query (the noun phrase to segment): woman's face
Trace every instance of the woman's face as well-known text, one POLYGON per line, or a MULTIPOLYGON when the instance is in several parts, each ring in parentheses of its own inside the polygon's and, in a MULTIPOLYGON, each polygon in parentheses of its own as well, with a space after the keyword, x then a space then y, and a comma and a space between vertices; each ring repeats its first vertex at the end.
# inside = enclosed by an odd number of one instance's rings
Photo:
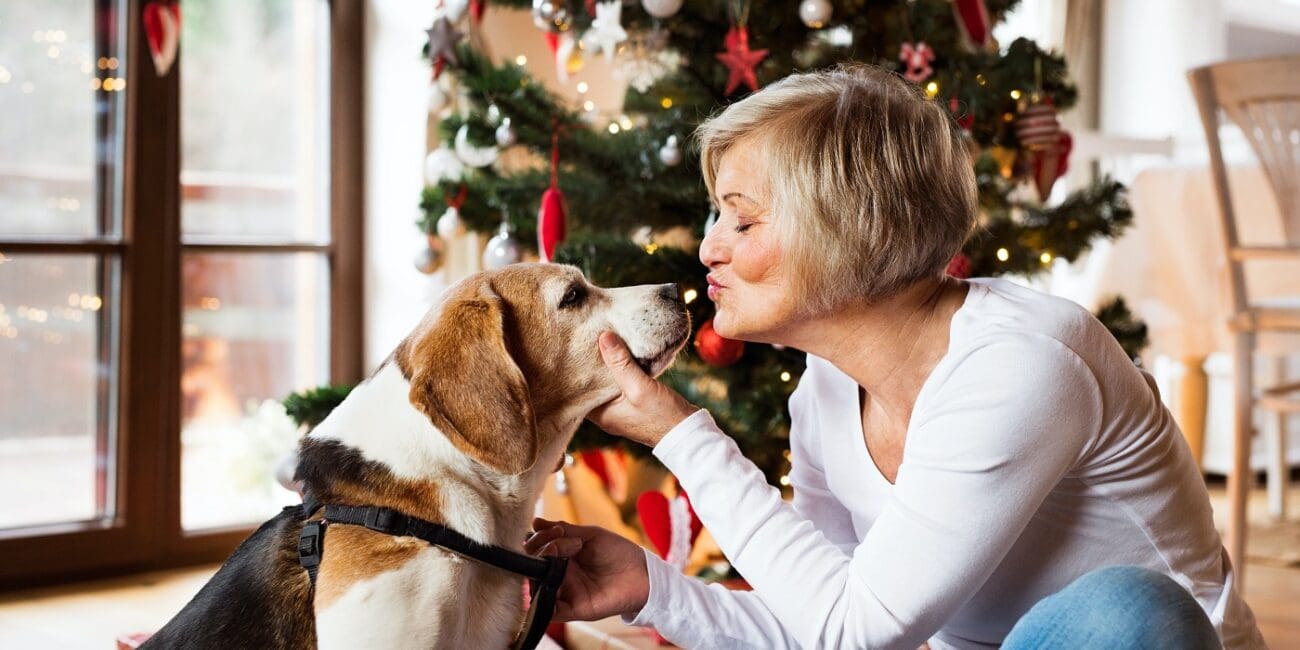
POLYGON ((780 343, 780 330, 787 326, 795 310, 786 268, 782 262, 783 242, 770 211, 770 180, 761 161, 761 150, 756 143, 742 140, 731 147, 722 158, 714 185, 719 213, 718 218, 701 243, 699 254, 701 262, 710 269, 708 295, 715 303, 717 312, 712 325, 719 334, 727 338, 774 343, 780 343))

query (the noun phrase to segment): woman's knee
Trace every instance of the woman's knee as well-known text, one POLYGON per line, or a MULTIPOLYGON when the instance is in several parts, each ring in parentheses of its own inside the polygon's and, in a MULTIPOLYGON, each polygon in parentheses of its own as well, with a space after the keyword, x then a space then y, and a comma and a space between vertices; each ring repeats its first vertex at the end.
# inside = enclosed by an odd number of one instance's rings
POLYGON ((1198 602, 1179 584, 1162 573, 1134 566, 1116 566, 1096 570, 1077 579, 1063 590, 1041 601, 1020 620, 1007 638, 1005 647, 1095 647, 1218 648, 1217 634, 1198 602))

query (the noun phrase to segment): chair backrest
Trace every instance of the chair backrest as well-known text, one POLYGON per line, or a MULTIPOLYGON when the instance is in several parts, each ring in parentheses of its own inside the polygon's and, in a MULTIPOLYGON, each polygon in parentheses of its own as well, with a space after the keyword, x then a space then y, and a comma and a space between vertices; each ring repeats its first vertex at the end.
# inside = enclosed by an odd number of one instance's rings
POLYGON ((1247 259, 1281 257, 1288 258, 1300 257, 1300 55, 1255 60, 1227 62, 1193 69, 1188 74, 1206 136, 1232 278, 1234 307, 1239 311, 1247 307, 1241 263, 1247 259), (1241 129, 1248 140, 1273 191, 1282 221, 1282 229, 1286 242, 1277 247, 1241 246, 1219 136, 1219 108, 1241 129))

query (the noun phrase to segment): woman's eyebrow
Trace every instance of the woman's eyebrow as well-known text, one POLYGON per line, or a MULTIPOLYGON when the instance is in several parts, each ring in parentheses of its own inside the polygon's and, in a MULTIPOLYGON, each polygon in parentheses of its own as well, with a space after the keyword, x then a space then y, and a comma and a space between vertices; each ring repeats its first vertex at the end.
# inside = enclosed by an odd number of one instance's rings
POLYGON ((739 192, 728 192, 722 196, 719 200, 720 203, 725 203, 729 199, 733 197, 738 197, 747 201, 751 203, 757 203, 755 200, 739 192))

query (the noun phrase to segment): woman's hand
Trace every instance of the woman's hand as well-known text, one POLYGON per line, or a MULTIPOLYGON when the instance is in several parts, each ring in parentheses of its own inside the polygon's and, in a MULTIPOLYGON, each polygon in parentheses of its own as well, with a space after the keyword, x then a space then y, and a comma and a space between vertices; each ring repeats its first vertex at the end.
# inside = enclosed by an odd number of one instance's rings
POLYGON ((619 397, 593 410, 588 419, 606 432, 632 440, 653 448, 667 432, 698 409, 674 391, 646 374, 636 362, 620 338, 612 332, 604 332, 599 337, 600 351, 605 364, 613 374, 622 392, 619 397))
POLYGON ((537 518, 533 523, 534 532, 525 543, 524 550, 532 555, 567 557, 569 562, 564 580, 558 594, 554 620, 596 620, 617 614, 634 616, 644 607, 649 594, 649 579, 643 550, 640 546, 615 533, 599 527, 583 526, 537 518))

